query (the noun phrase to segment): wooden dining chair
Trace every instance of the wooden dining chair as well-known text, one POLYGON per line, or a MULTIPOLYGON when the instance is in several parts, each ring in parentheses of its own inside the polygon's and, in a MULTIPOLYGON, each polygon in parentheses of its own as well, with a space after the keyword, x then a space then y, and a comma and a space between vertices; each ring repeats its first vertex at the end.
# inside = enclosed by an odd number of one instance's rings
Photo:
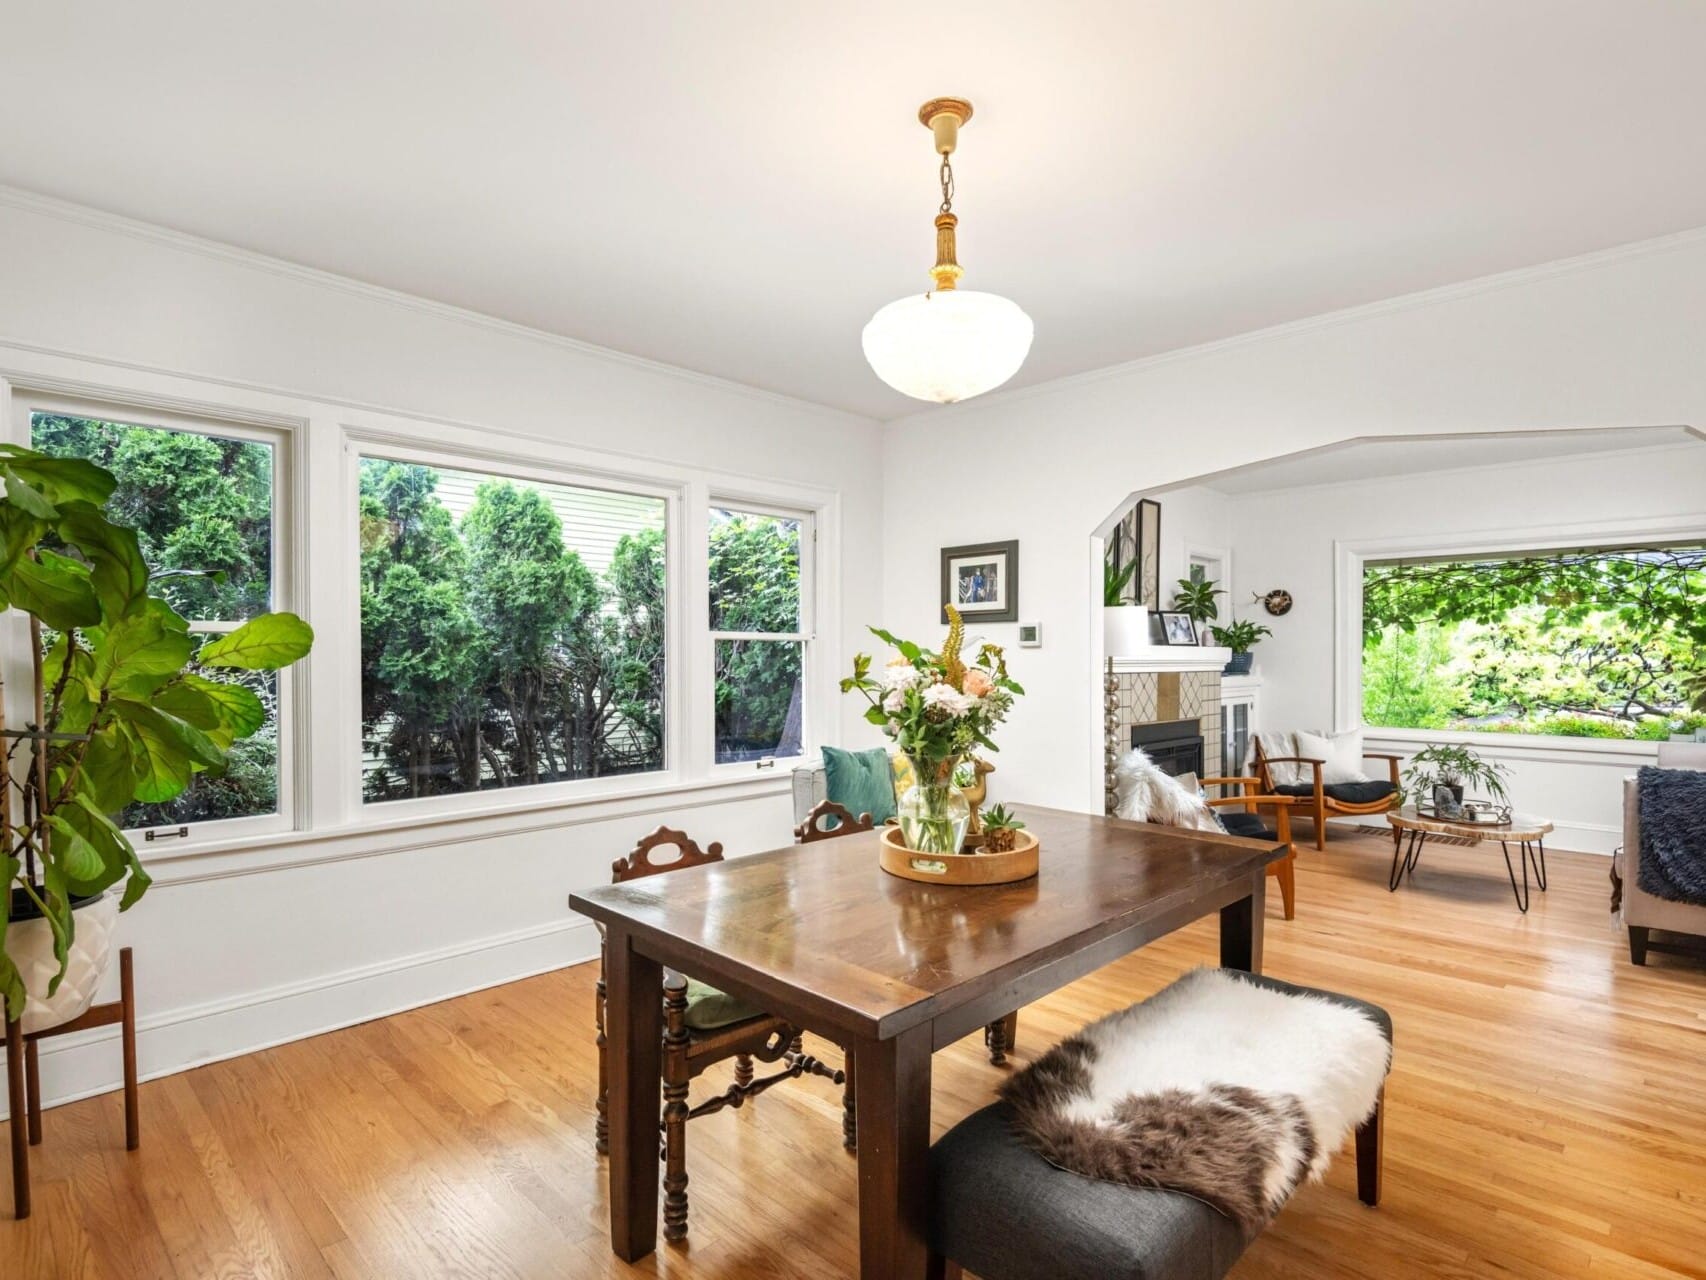
POLYGON ((801 843, 809 843, 875 829, 875 824, 870 812, 864 812, 856 816, 844 806, 826 798, 812 808, 803 822, 794 829, 795 841, 801 843), (831 818, 837 823, 832 826, 823 825, 831 818))
MULTIPOLYGON (((736 1108, 778 1083, 805 1075, 822 1076, 841 1086, 847 1076, 803 1051, 799 1030, 782 1020, 673 971, 666 971, 663 986, 662 1128, 665 1166, 664 1237, 673 1243, 686 1239, 688 1208, 685 1142, 687 1121, 728 1108, 736 1108), (689 1082, 711 1066, 730 1058, 735 1059, 734 1081, 726 1090, 689 1107, 689 1082), (781 1070, 762 1078, 755 1078, 754 1061, 783 1064, 781 1070)), ((683 832, 661 826, 638 842, 632 853, 612 863, 612 884, 724 860, 720 842, 703 849, 683 832), (663 861, 654 857, 654 851, 673 847, 676 855, 663 861)), ((594 1142, 599 1155, 608 1153, 608 1068, 606 1026, 606 987, 607 957, 601 942, 600 975, 595 988, 598 1071, 594 1142)))
POLYGON ((1285 920, 1295 918, 1295 847, 1291 830, 1290 815, 1292 807, 1307 805, 1308 799, 1262 792, 1262 780, 1254 777, 1212 777, 1199 780, 1203 788, 1236 787, 1240 790, 1234 795, 1207 798, 1207 803, 1216 810, 1233 810, 1217 813, 1229 834, 1251 838, 1275 840, 1286 844, 1287 856, 1267 866, 1267 873, 1279 881, 1285 920), (1266 814, 1273 814, 1271 828, 1266 814))

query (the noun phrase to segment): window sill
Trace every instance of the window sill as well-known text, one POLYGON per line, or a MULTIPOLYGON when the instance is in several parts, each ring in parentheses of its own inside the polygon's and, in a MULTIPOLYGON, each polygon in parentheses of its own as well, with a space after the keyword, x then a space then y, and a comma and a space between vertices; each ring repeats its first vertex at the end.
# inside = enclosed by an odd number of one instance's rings
POLYGON ((1656 760, 1657 742, 1628 739, 1603 739, 1464 731, 1424 730, 1363 726, 1365 744, 1392 748, 1406 753, 1436 744, 1466 744, 1487 757, 1586 764, 1601 763, 1634 767, 1656 760))
POLYGON ((145 863, 158 884, 186 883, 394 853, 406 850, 462 843, 671 811, 696 802, 709 806, 784 795, 791 791, 791 767, 779 773, 670 782, 598 795, 582 795, 385 818, 363 813, 361 820, 341 826, 207 841, 149 853, 145 863))

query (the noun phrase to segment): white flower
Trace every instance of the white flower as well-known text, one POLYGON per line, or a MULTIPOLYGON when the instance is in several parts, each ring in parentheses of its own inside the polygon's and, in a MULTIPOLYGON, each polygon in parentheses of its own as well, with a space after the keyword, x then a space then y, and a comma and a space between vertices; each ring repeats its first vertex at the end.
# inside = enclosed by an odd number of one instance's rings
POLYGON ((925 707, 941 706, 952 716, 957 717, 964 716, 973 706, 976 700, 945 684, 938 683, 926 688, 922 696, 925 707))
POLYGON ((921 673, 903 659, 897 659, 886 666, 882 682, 885 689, 892 690, 907 690, 917 685, 922 678, 921 673))
POLYGON ((903 688, 893 688, 884 698, 881 705, 883 710, 890 715, 898 715, 904 710, 907 691, 903 688))

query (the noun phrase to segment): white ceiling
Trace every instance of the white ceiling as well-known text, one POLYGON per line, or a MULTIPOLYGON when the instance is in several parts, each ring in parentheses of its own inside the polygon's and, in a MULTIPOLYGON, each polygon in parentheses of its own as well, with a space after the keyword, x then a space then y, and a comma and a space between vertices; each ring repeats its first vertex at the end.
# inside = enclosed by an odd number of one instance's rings
POLYGON ((1034 316, 1038 338, 1018 386, 1364 302, 1706 224, 1698 123, 1706 116, 1706 3, 1690 0, 1190 0, 922 5, 897 0, 566 3, 561 0, 297 0, 293 3, 91 0, 54 4, 6 0, 0 52, 0 181, 679 365, 884 418, 918 407, 878 383, 859 354, 858 331, 875 307, 927 283, 936 195, 933 156, 913 112, 927 96, 963 93, 977 105, 957 158, 966 286, 1009 294, 1034 316))
POLYGON ((1224 493, 1245 495, 1311 486, 1356 482, 1470 468, 1540 462, 1548 459, 1673 446, 1706 447, 1706 441, 1682 426, 1498 434, 1475 436, 1444 436, 1355 441, 1254 464, 1192 482, 1224 493))

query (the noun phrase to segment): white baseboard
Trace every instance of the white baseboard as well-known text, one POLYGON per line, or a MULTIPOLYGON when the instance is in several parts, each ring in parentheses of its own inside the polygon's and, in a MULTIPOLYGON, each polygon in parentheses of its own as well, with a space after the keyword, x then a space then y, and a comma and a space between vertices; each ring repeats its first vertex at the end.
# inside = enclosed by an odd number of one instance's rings
MULTIPOLYGON (((261 990, 221 1001, 160 1012, 138 1021, 139 1077, 151 1079, 341 1028, 591 959, 597 955, 597 934, 591 920, 570 919, 261 990)), ((43 1104, 51 1107, 120 1088, 122 1079, 117 1025, 41 1042, 43 1104)), ((8 1117, 0 1104, 0 1120, 8 1117)))

